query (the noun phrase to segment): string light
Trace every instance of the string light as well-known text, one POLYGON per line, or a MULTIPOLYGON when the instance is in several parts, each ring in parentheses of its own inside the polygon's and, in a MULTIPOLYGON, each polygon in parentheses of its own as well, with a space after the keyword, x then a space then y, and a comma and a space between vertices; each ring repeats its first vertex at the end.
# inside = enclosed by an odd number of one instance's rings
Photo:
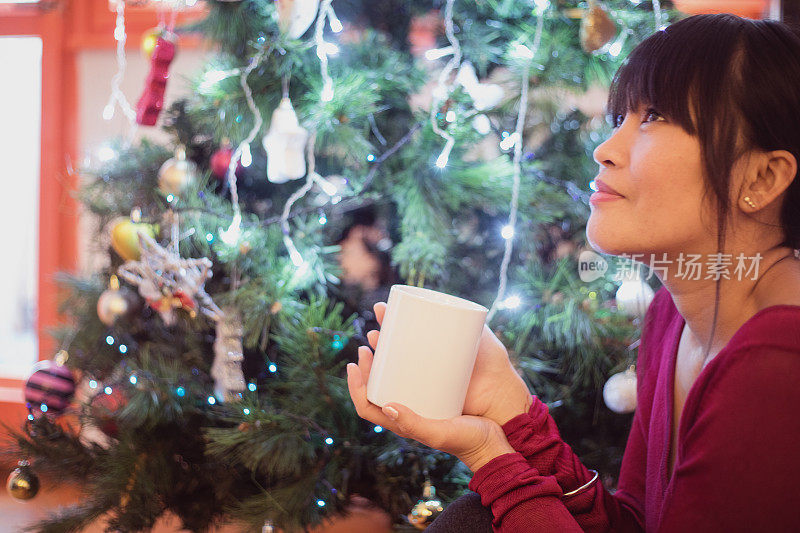
POLYGON ((328 18, 331 30, 335 33, 339 33, 343 30, 343 26, 341 22, 335 14, 332 7, 329 7, 328 18))
POLYGON ((176 395, 179 397, 184 397, 185 395, 185 389, 182 387, 177 387, 176 390, 176 395))
POLYGON ((96 389, 98 386, 97 382, 94 380, 90 380, 89 383, 89 387, 92 389, 96 389))
POLYGON ((519 133, 515 131, 514 133, 506 136, 500 143, 500 148, 505 151, 510 149, 516 145, 519 139, 519 133))
POLYGON ((242 73, 240 69, 237 68, 225 71, 219 70, 211 70, 206 72, 203 76, 203 80, 198 87, 198 91, 203 92, 208 92, 219 82, 231 76, 242 73))
POLYGON ((502 303, 502 308, 507 309, 513 309, 517 308, 521 305, 521 301, 520 297, 516 295, 512 295, 505 299, 502 303))
POLYGON ((244 145, 242 149, 241 158, 240 162, 243 167, 249 167, 252 163, 252 156, 249 143, 244 145))
POLYGON ((376 425, 373 429, 374 432, 377 433, 381 433, 383 430, 382 426, 376 425))
POLYGON ((323 102, 329 102, 333 100, 334 94, 333 85, 331 80, 325 80, 321 93, 320 97, 323 102))
POLYGON ((242 218, 239 203, 236 174, 236 170, 240 161, 244 167, 253 162, 250 150, 250 144, 260 130, 263 123, 263 118, 253 98, 251 89, 247 81, 249 75, 261 61, 269 48, 265 46, 253 57, 247 67, 240 72, 240 84, 244 92, 247 103, 255 118, 253 127, 246 138, 240 142, 231 157, 226 176, 231 194, 231 201, 234 213, 231 224, 227 230, 220 231, 220 237, 226 244, 233 246, 237 243, 241 235, 241 224, 242 218), (247 165, 243 162, 246 154, 249 161, 247 165))
POLYGON ((107 162, 114 159, 117 155, 114 149, 108 145, 106 143, 98 149, 98 159, 102 162, 107 162))
POLYGON ((208 396, 207 401, 209 405, 214 405, 216 402, 216 398, 213 396, 208 396))
POLYGON ((239 240, 241 236, 241 216, 240 212, 235 212, 233 220, 228 229, 219 231, 221 240, 226 244, 233 247, 239 240))
POLYGON ((440 74, 437 86, 433 93, 433 99, 430 111, 430 121, 434 132, 446 141, 445 146, 436 161, 436 166, 441 169, 445 168, 448 162, 450 153, 455 142, 454 137, 449 133, 441 129, 438 124, 437 116, 442 99, 449 95, 452 88, 447 83, 447 79, 452 72, 461 62, 461 52, 459 40, 455 36, 453 18, 453 8, 454 0, 447 0, 445 8, 445 32, 450 45, 452 56, 440 74))
POLYGON ((328 445, 332 445, 334 441, 331 437, 327 437, 325 440, 325 443, 328 445))
POLYGON ((484 114, 479 114, 473 117, 472 124, 473 126, 478 133, 482 135, 486 135, 491 132, 491 123, 488 117, 484 114))
POLYGON ((305 263, 302 256, 295 246, 293 241, 290 236, 290 230, 288 220, 292 205, 312 188, 314 182, 313 177, 314 172, 310 167, 306 182, 303 187, 292 194, 285 204, 281 217, 281 225, 283 233, 284 244, 289 252, 290 258, 293 264, 297 267, 302 267, 305 263))
POLYGON ((339 52, 339 48, 336 44, 329 42, 325 41, 322 45, 318 50, 318 58, 321 52, 323 55, 332 56, 336 56, 339 52))
POLYGON ((434 61, 443 57, 445 57, 454 53, 454 49, 451 45, 447 47, 427 50, 424 55, 427 60, 434 61))
MULTIPOLYGON (((306 181, 304 185, 289 197, 285 205, 280 219, 284 242, 292 262, 298 269, 294 276, 298 277, 304 275, 309 267, 296 247, 291 237, 291 233, 288 221, 292 206, 295 202, 304 196, 313 186, 315 182, 321 183, 321 177, 315 171, 314 144, 313 136, 308 148, 308 168, 306 181)), ((333 100, 334 94, 334 88, 333 81, 328 71, 328 53, 334 49, 338 51, 338 47, 331 48, 331 43, 327 43, 324 39, 324 29, 326 20, 330 21, 331 27, 334 31, 342 25, 331 6, 331 0, 322 0, 316 22, 315 31, 316 52, 320 62, 320 69, 323 85, 320 97, 323 102, 329 102, 333 100)))
POLYGON ((117 71, 112 80, 112 92, 102 114, 105 120, 111 120, 115 113, 117 103, 129 122, 129 133, 131 139, 136 129, 136 124, 135 120, 136 116, 135 110, 130 105, 121 89, 121 84, 124 77, 127 63, 125 52, 125 46, 127 38, 125 26, 125 1, 119 0, 116 3, 116 19, 114 33, 114 37, 117 42, 116 51, 117 67, 117 71))
POLYGON ((317 500, 317 505, 320 507, 324 507, 326 504, 323 500, 319 499, 321 500, 317 500))
POLYGON ((507 225, 502 228, 501 233, 502 237, 505 239, 512 239, 514 235, 514 227, 510 225, 507 225))
POLYGON ((268 366, 268 370, 272 373, 275 373, 277 370, 277 366, 273 363, 272 363, 268 366))
POLYGON ((134 385, 136 385, 138 381, 137 376, 134 374, 129 377, 129 382, 134 385))
POLYGON ((114 337, 110 335, 106 337, 106 343, 109 345, 113 345, 115 341, 114 337))
POLYGON ((331 16, 332 13, 335 18, 331 5, 331 0, 322 0, 316 22, 315 31, 316 52, 320 62, 320 69, 323 82, 323 87, 321 93, 321 100, 324 102, 330 102, 333 98, 333 81, 328 72, 328 56, 332 50, 331 45, 338 53, 338 47, 325 41, 323 36, 325 23, 331 16))
MULTIPOLYGON (((517 43, 512 47, 511 56, 517 59, 524 60, 532 60, 535 54, 532 50, 523 44, 517 43)), ((537 46, 533 47, 537 49, 537 46)))
POLYGON ((655 19, 655 23, 656 31, 663 30, 666 26, 662 24, 662 13, 659 0, 652 0, 653 10, 655 19))
POLYGON ((452 137, 448 138, 444 148, 437 159, 436 164, 438 168, 442 169, 446 167, 449 160, 449 155, 454 144, 454 139, 452 137))
MULTIPOLYGON (((503 141, 511 139, 514 147, 513 166, 513 181, 509 220, 507 227, 511 228, 513 236, 513 230, 516 226, 521 172, 522 150, 523 146, 522 133, 524 129, 528 100, 528 93, 531 61, 539 47, 543 28, 544 16, 539 13, 535 36, 532 50, 521 44, 516 44, 513 49, 516 54, 526 59, 522 73, 519 109, 515 129, 516 130, 503 141)), ((486 323, 490 322, 497 310, 505 304, 504 299, 508 274, 508 268, 513 248, 513 239, 509 237, 505 241, 505 246, 500 271, 500 282, 497 295, 487 316, 486 323)))
POLYGON ((256 384, 251 382, 251 383, 248 384, 248 390, 252 391, 250 392, 255 392, 257 388, 256 384))
POLYGON ((104 393, 107 395, 111 395, 113 392, 113 391, 112 387, 108 386, 107 385, 104 389, 104 393))

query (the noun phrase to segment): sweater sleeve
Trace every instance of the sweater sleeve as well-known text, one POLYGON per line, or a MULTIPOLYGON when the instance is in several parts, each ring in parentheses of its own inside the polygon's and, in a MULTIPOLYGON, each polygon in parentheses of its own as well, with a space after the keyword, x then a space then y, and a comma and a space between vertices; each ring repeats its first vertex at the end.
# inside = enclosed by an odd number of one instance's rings
POLYGON ((797 413, 800 397, 797 378, 800 374, 800 352, 796 349, 774 348, 762 346, 753 346, 725 354, 720 361, 712 360, 709 366, 720 363, 695 384, 698 390, 692 390, 683 411, 679 431, 685 432, 678 450, 674 477, 667 491, 661 516, 662 532, 699 531, 800 531, 800 518, 797 509, 800 493, 800 462, 796 453, 800 436, 800 418, 797 413))
POLYGON ((498 456, 476 471, 468 487, 480 495, 482 504, 491 509, 493 516, 493 528, 496 533, 518 533, 532 531, 547 533, 567 533, 583 531, 561 501, 562 492, 554 477, 540 475, 538 471, 530 466, 522 455, 517 452, 498 456))
POLYGON ((503 427, 510 443, 517 453, 505 454, 494 459, 475 472, 468 488, 480 494, 483 505, 492 509, 495 530, 501 532, 526 531, 524 524, 536 524, 536 531, 643 531, 643 515, 639 500, 643 497, 645 448, 640 424, 635 416, 625 453, 618 492, 612 496, 598 479, 587 489, 566 498, 562 494, 582 486, 593 478, 594 474, 583 465, 568 445, 560 438, 558 430, 545 404, 533 395, 533 403, 529 412, 511 419, 503 427))
POLYGON ((496 531, 526 531, 525 527, 515 530, 507 524, 530 524, 529 519, 536 520, 537 528, 553 526, 555 531, 571 531, 576 527, 584 531, 644 532, 644 508, 647 438, 645 414, 652 399, 652 391, 646 386, 649 352, 660 345, 666 318, 663 310, 670 304, 669 295, 662 286, 656 293, 645 319, 637 369, 637 394, 639 406, 634 415, 621 466, 618 488, 613 495, 604 488, 600 480, 595 481, 588 489, 568 497, 561 495, 584 485, 594 476, 580 461, 571 448, 561 439, 559 431, 546 405, 534 395, 528 412, 514 417, 502 426, 510 445, 517 451, 494 459, 476 472, 469 487, 480 494, 483 505, 492 509, 496 531), (533 486, 543 491, 542 487, 551 487, 551 491, 535 492, 533 486), (537 521, 543 515, 542 525, 537 521))
POLYGON ((656 293, 646 315, 637 367, 637 407, 622 460, 618 488, 614 495, 607 491, 599 478, 588 488, 571 496, 563 497, 564 493, 581 487, 595 476, 580 461, 570 446, 563 441, 546 404, 534 395, 528 412, 516 416, 502 426, 508 441, 516 451, 496 457, 475 472, 469 485, 469 489, 478 493, 484 506, 492 509, 494 531, 505 533, 528 531, 644 532, 644 500, 647 450, 646 411, 652 401, 652 391, 647 383, 649 352, 661 345, 661 339, 668 316, 663 311, 670 305, 669 293, 662 287, 656 293))

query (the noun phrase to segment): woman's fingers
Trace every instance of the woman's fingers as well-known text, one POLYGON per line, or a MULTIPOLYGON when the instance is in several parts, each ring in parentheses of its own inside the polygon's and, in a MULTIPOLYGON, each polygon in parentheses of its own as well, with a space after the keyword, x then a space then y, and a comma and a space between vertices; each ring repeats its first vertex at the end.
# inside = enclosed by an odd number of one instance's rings
POLYGON ((409 408, 401 404, 389 403, 382 408, 383 414, 392 419, 394 425, 387 428, 403 437, 411 438, 428 446, 445 451, 448 446, 449 437, 452 431, 452 420, 435 420, 422 417, 409 408))
POLYGON ((378 330, 372 330, 368 332, 367 333, 367 338, 369 343, 373 350, 376 350, 379 334, 378 330))
MULTIPOLYGON (((350 395, 358 416, 374 424, 379 425, 401 437, 413 439, 427 446, 459 456, 480 448, 485 439, 482 435, 488 432, 483 427, 488 421, 479 417, 462 416, 446 420, 436 420, 423 417, 404 405, 396 403, 389 403, 382 408, 372 403, 367 399, 366 388, 366 380, 358 365, 350 362, 347 366, 347 382, 350 395)), ((369 349, 362 346, 363 357, 368 356, 369 349)))
POLYGON ((385 427, 391 431, 395 425, 392 420, 383 413, 380 407, 368 401, 366 391, 366 382, 362 376, 358 366, 354 363, 347 363, 347 380, 349 392, 353 403, 359 416, 376 424, 385 427))
POLYGON ((359 346, 358 351, 358 366, 361 373, 361 378, 365 384, 368 383, 370 373, 373 360, 373 355, 369 348, 365 346, 359 346))
POLYGON ((386 306, 387 306, 386 302, 377 302, 373 307, 376 317, 377 322, 381 325, 385 314, 386 306))
MULTIPOLYGON (((377 322, 381 325, 385 314, 386 306, 386 302, 378 302, 373 306, 377 322)), ((372 330, 367 333, 367 338, 370 345, 373 350, 376 349, 379 336, 379 330, 372 330)))

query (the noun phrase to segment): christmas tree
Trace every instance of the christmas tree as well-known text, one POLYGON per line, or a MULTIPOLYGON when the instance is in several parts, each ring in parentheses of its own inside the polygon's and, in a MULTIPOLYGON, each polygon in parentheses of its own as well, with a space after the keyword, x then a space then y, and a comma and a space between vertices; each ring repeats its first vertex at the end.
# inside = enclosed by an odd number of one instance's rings
POLYGON ((55 360, 39 364, 25 387, 30 411, 25 427, 14 431, 16 456, 26 461, 15 474, 17 497, 32 497, 37 474, 82 484, 86 498, 35 525, 36 531, 76 531, 104 514, 115 531, 147 531, 166 511, 178 516, 187 530, 202 531, 224 522, 238 522, 255 531, 268 523, 287 531, 313 526, 325 517, 345 512, 354 495, 366 496, 402 526, 429 481, 444 505, 464 493, 471 474, 457 459, 387 432, 357 417, 346 388, 345 366, 377 325, 371 305, 386 298, 393 283, 422 286, 463 297, 490 308, 488 324, 503 341, 531 391, 548 403, 566 441, 613 489, 630 423, 630 380, 616 379, 602 403, 605 380, 633 364, 643 307, 632 304, 653 292, 644 280, 613 283, 610 276, 581 281, 576 261, 584 250, 590 182, 597 170, 591 152, 611 131, 602 106, 614 73, 635 44, 680 15, 660 3, 511 1, 210 0, 203 21, 152 35, 152 69, 135 109, 127 109, 141 126, 159 123, 173 138, 169 147, 128 138, 115 141, 115 158, 83 170, 91 179, 78 193, 110 238, 110 267, 89 278, 63 274, 65 325, 55 333, 62 348, 55 360), (192 82, 191 96, 161 110, 170 62, 184 32, 199 33, 214 45, 206 66, 192 82))

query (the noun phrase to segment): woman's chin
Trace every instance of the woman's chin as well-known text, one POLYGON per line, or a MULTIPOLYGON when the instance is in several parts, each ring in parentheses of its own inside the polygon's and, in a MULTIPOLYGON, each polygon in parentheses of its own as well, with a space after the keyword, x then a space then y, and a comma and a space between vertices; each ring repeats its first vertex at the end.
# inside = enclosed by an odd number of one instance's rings
POLYGON ((596 252, 607 255, 620 255, 625 253, 625 248, 621 246, 619 242, 607 231, 603 231, 593 225, 590 220, 586 228, 586 237, 589 244, 596 252))

